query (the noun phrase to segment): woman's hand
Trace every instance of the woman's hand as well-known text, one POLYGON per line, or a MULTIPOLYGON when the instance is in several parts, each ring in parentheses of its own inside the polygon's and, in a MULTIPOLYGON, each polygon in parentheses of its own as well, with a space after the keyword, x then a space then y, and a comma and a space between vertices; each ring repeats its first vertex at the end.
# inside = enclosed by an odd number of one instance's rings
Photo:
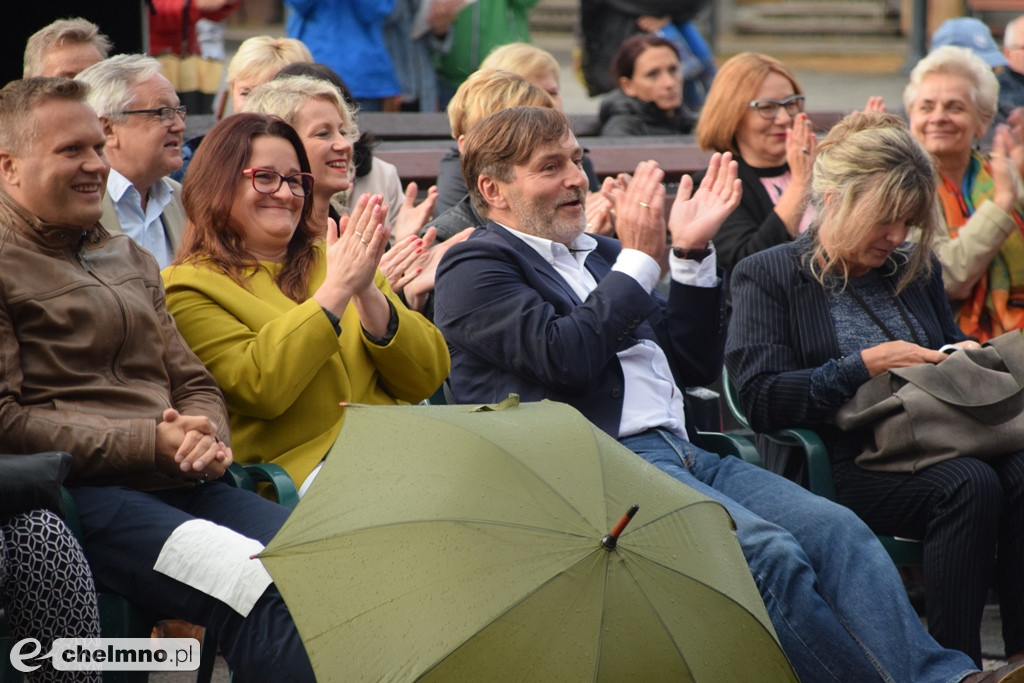
POLYGON ((989 156, 990 165, 993 182, 993 202, 1006 213, 1011 214, 1017 201, 1017 182, 1011 169, 1015 166, 1018 173, 1024 172, 1024 145, 1019 144, 1014 138, 1009 127, 1004 124, 999 124, 996 129, 993 141, 992 151, 989 156))
POLYGON ((615 221, 616 217, 615 202, 615 190, 625 191, 631 178, 629 174, 621 173, 614 177, 606 177, 599 191, 588 194, 585 206, 587 219, 586 232, 607 236, 615 236, 615 221))
POLYGON ((392 290, 398 293, 402 291, 406 284, 422 271, 422 267, 428 256, 427 252, 433 244, 436 238, 436 229, 431 227, 425 233, 423 238, 413 235, 395 244, 390 250, 386 251, 381 259, 379 268, 388 280, 392 290))
POLYGON ((871 377, 875 377, 892 368, 905 367, 926 363, 939 363, 947 357, 945 353, 923 347, 913 343, 898 340, 883 343, 861 351, 861 357, 871 377))
POLYGON ((789 185, 780 197, 775 210, 785 225, 790 237, 796 236, 807 205, 807 190, 810 183, 817 140, 816 136, 813 132, 811 122, 805 113, 801 113, 794 119, 792 128, 786 131, 786 160, 791 173, 791 180, 789 185))
POLYGON ((881 112, 885 113, 886 109, 884 102, 884 98, 881 96, 870 96, 865 106, 864 111, 881 112))
POLYGON ((359 198, 351 215, 342 217, 338 223, 329 218, 326 243, 326 260, 327 272, 324 281, 312 296, 317 302, 336 316, 341 317, 351 298, 371 288, 375 289, 373 279, 387 242, 388 232, 383 223, 387 209, 380 195, 364 195, 359 198))
POLYGON ((435 245, 424 254, 425 258, 418 271, 409 283, 404 287, 404 297, 409 308, 413 310, 422 311, 429 295, 434 289, 436 269, 441 258, 450 247, 468 238, 474 231, 475 227, 469 227, 457 233, 443 242, 435 245))
POLYGON ((655 33, 668 26, 671 21, 671 16, 661 16, 643 15, 636 19, 637 26, 643 31, 647 33, 655 33))
POLYGON ((673 246, 687 248, 704 248, 717 232, 725 220, 738 206, 742 193, 741 182, 738 178, 738 164, 732 158, 731 152, 712 155, 706 175, 692 197, 693 181, 689 175, 683 176, 671 209, 668 226, 671 233, 673 246))
POLYGON ((399 243, 409 236, 418 234, 425 224, 431 220, 438 195, 437 186, 433 185, 428 189, 426 198, 418 205, 415 204, 419 188, 415 182, 410 182, 406 187, 404 201, 396 217, 393 232, 395 243, 399 243))

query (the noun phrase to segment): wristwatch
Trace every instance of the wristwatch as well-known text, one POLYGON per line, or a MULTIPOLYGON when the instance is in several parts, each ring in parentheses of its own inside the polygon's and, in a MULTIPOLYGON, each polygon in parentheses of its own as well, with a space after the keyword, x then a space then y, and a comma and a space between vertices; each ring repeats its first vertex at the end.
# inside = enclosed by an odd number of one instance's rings
POLYGON ((712 243, 709 241, 704 248, 694 248, 672 247, 673 254, 678 258, 686 260, 693 260, 699 263, 712 254, 712 243))

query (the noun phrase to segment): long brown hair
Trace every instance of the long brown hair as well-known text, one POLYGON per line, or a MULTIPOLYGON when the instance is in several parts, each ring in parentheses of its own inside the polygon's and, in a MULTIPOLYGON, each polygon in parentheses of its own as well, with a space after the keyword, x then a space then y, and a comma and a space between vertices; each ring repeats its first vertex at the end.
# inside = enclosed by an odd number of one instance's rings
MULTIPOLYGON (((277 137, 288 141, 295 150, 302 172, 310 172, 310 164, 300 138, 291 126, 279 118, 265 114, 238 113, 221 120, 207 133, 189 165, 182 192, 182 198, 187 217, 185 230, 174 260, 174 264, 189 263, 219 269, 242 287, 246 287, 259 262, 244 250, 245 226, 231 225, 230 212, 240 185, 243 170, 248 166, 253 140, 259 137, 277 137)), ((313 200, 311 195, 305 198, 299 223, 288 245, 283 267, 277 277, 277 286, 290 298, 300 303, 307 298, 309 277, 316 260, 314 245, 320 238, 320 233, 312 223, 313 200)))

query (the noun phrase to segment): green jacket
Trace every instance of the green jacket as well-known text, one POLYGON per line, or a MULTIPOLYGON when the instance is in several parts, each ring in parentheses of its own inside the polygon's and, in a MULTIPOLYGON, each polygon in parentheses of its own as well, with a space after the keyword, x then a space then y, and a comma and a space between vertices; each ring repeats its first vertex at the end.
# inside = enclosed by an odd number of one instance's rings
POLYGON ((450 30, 453 31, 453 42, 450 50, 439 58, 437 71, 440 79, 452 88, 457 88, 468 75, 475 71, 482 60, 496 47, 513 42, 529 42, 528 12, 540 0, 477 0, 460 12, 450 30))

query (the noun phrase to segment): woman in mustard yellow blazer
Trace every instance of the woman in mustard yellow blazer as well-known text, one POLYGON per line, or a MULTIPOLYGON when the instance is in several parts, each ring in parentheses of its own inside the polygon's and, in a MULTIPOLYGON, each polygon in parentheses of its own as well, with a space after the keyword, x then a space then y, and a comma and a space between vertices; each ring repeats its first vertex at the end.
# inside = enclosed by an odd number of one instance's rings
POLYGON ((186 340, 207 366, 223 390, 229 410, 236 459, 243 462, 274 462, 285 468, 298 486, 309 480, 340 432, 345 411, 340 402, 391 404, 419 401, 433 394, 448 374, 450 361, 443 336, 428 320, 403 305, 377 267, 388 237, 379 196, 361 198, 352 216, 329 221, 326 231, 312 220, 313 175, 301 140, 289 124, 268 115, 245 113, 227 117, 210 130, 192 161, 182 194, 188 220, 175 262, 163 272, 168 306, 186 340))

